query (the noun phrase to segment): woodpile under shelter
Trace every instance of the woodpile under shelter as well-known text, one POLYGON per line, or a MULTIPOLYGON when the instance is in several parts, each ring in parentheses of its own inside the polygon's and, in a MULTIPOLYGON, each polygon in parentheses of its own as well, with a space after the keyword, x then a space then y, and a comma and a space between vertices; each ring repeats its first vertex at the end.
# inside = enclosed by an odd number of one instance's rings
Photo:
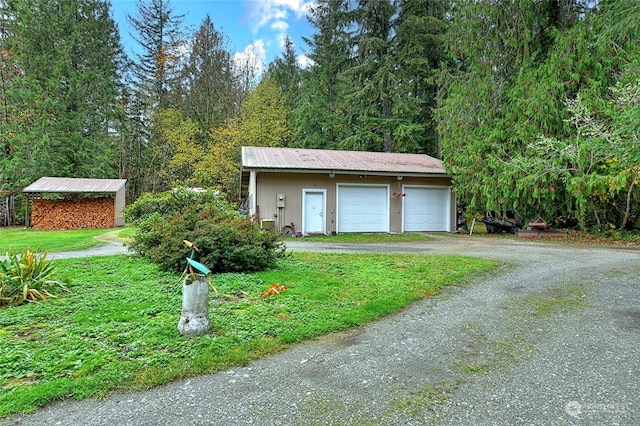
POLYGON ((95 179, 73 178, 43 177, 22 190, 26 197, 25 216, 25 227, 31 226, 37 229, 69 229, 108 228, 116 226, 123 226, 125 222, 122 212, 125 205, 126 179, 95 179))

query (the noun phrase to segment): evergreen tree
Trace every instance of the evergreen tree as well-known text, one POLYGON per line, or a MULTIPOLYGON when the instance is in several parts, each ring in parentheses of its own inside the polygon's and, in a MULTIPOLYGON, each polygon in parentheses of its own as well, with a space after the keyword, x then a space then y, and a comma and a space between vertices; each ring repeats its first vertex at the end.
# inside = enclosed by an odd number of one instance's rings
POLYGON ((123 85, 115 109, 116 118, 114 123, 115 143, 113 159, 118 172, 118 178, 127 179, 127 200, 135 200, 143 193, 150 190, 152 181, 147 165, 147 150, 149 138, 147 132, 147 125, 143 120, 145 112, 145 106, 128 85, 123 85))
POLYGON ((183 60, 181 51, 185 44, 182 38, 181 26, 183 15, 174 15, 170 0, 137 0, 137 16, 128 15, 127 18, 134 31, 131 35, 141 48, 135 55, 132 67, 134 94, 136 101, 135 111, 141 115, 132 118, 137 130, 135 145, 139 147, 142 160, 140 178, 142 192, 151 192, 163 191, 169 187, 172 180, 166 171, 173 155, 171 145, 163 135, 164 129, 155 127, 163 121, 157 118, 163 115, 163 110, 173 107, 177 104, 175 87, 180 84, 179 75, 180 65, 183 60))
POLYGON ((319 3, 310 20, 318 32, 307 42, 311 47, 310 58, 314 64, 303 76, 299 104, 295 109, 294 126, 297 140, 302 140, 306 146, 378 151, 421 152, 439 156, 439 148, 432 111, 436 104, 435 96, 438 90, 436 79, 440 65, 446 59, 443 37, 446 30, 445 18, 447 14, 446 2, 439 0, 332 1, 328 0, 319 3))
POLYGON ((355 54, 355 64, 345 72, 351 83, 352 90, 345 93, 354 111, 352 126, 355 132, 343 142, 342 147, 355 150, 392 152, 393 148, 392 143, 392 134, 397 124, 393 112, 395 96, 398 92, 397 67, 394 42, 397 8, 396 2, 391 0, 368 1, 361 0, 358 7, 351 15, 357 30, 351 39, 352 49, 355 54))
MULTIPOLYGON (((616 18, 605 9, 591 10, 589 2, 573 1, 550 1, 498 4, 489 0, 467 0, 457 4, 448 38, 448 46, 458 69, 445 75, 445 85, 440 94, 438 113, 445 164, 454 177, 459 197, 473 211, 514 209, 529 217, 542 216, 549 220, 562 216, 575 216, 579 208, 576 189, 570 190, 569 175, 558 169, 534 174, 529 168, 514 167, 515 159, 530 159, 533 164, 540 141, 567 141, 577 136, 578 126, 570 126, 572 113, 565 102, 581 95, 597 103, 605 97, 625 63, 638 57, 626 37, 628 30, 615 33, 604 31, 614 25, 616 18)), ((620 7, 638 19, 637 9, 629 2, 620 2, 620 7)))
POLYGON ((348 124, 349 111, 343 95, 348 83, 342 73, 351 66, 349 12, 350 14, 350 0, 319 0, 312 10, 309 21, 316 33, 305 41, 310 47, 309 58, 312 64, 308 70, 302 72, 298 107, 293 113, 294 141, 297 146, 310 148, 337 149, 341 141, 350 135, 351 130, 348 124))
POLYGON ((292 111, 297 108, 300 88, 301 72, 300 66, 297 63, 293 42, 287 35, 284 42, 284 49, 281 56, 275 59, 269 66, 266 73, 266 77, 278 85, 282 93, 284 94, 287 107, 292 111))
POLYGON ((609 228, 625 229, 640 210, 640 194, 638 187, 640 176, 640 148, 637 144, 640 119, 638 107, 638 83, 640 50, 636 41, 640 35, 640 4, 633 2, 601 2, 597 11, 586 15, 585 20, 578 21, 555 41, 542 68, 554 78, 563 81, 569 94, 562 102, 568 118, 564 124, 572 131, 564 133, 538 133, 533 135, 525 150, 514 152, 510 159, 503 159, 508 169, 514 170, 513 195, 537 214, 570 219, 584 227, 594 225, 609 228))
POLYGON ((224 124, 227 119, 236 117, 239 109, 238 102, 238 88, 234 77, 232 57, 228 50, 226 36, 216 29, 210 17, 207 15, 193 38, 191 45, 191 51, 181 75, 182 87, 181 101, 185 116, 195 121, 204 133, 224 124))
POLYGON ((123 59, 118 32, 109 12, 109 2, 97 0, 43 0, 36 3, 26 0, 7 0, 2 8, 6 36, 2 40, 2 51, 12 53, 4 56, 6 66, 19 71, 3 80, 5 101, 4 122, 0 130, 7 155, 0 164, 0 175, 10 181, 10 186, 19 188, 44 175, 79 177, 113 177, 115 172, 112 166, 110 129, 113 122, 118 86, 118 73, 123 59))
POLYGON ((436 130, 437 124, 433 116, 433 110, 437 107, 436 98, 439 88, 437 80, 442 64, 449 62, 444 45, 444 39, 448 26, 446 18, 450 8, 446 0, 404 0, 401 5, 395 38, 398 87, 399 95, 395 104, 394 113, 402 119, 394 131, 393 137, 399 150, 423 153, 440 158, 439 135, 436 130))
POLYGON ((138 16, 127 15, 127 19, 135 31, 131 35, 141 48, 140 52, 134 54, 135 58, 133 68, 139 95, 147 99, 152 107, 165 108, 170 107, 170 88, 176 81, 178 77, 177 73, 181 59, 180 50, 184 44, 180 27, 183 19, 183 15, 175 15, 171 6, 170 0, 137 0, 138 16))

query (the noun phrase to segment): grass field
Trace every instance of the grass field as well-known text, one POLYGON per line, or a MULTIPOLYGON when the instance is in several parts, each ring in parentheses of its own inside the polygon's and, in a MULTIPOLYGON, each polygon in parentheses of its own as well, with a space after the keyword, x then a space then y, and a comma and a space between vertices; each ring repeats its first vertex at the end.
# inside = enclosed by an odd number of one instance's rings
POLYGON ((209 303, 212 333, 196 338, 183 338, 176 329, 181 313, 181 289, 177 275, 160 272, 157 267, 135 256, 99 257, 56 261, 56 279, 68 280, 71 292, 63 297, 38 303, 0 309, 0 417, 17 412, 28 412, 55 400, 105 395, 116 389, 142 389, 185 377, 218 371, 278 352, 293 344, 328 333, 363 325, 377 318, 396 312, 415 300, 436 295, 443 286, 467 282, 492 270, 498 264, 486 260, 448 256, 300 253, 286 257, 273 270, 252 274, 223 274, 212 277, 219 294, 211 294, 209 303), (289 288, 279 295, 260 299, 259 294, 274 282, 289 288))
POLYGON ((45 252, 70 251, 81 250, 100 245, 105 243, 95 238, 95 237, 116 231, 123 228, 97 229, 90 229, 55 231, 36 230, 32 228, 26 229, 19 227, 14 227, 10 228, 0 228, 0 254, 23 252, 25 248, 30 247, 33 251, 40 252, 45 252))

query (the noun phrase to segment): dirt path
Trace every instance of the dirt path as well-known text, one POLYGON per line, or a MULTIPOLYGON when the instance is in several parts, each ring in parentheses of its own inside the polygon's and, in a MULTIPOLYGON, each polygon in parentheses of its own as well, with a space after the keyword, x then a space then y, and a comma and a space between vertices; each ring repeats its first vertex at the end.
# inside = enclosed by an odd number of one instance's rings
MULTIPOLYGON (((566 247, 557 245, 447 237, 420 244, 410 243, 360 247, 357 251, 399 251, 430 254, 444 253, 500 259, 508 263, 498 274, 466 288, 452 288, 434 299, 418 302, 401 312, 356 331, 325 337, 238 369, 177 382, 143 392, 116 394, 103 400, 67 401, 52 405, 29 415, 0 420, 0 424, 49 425, 97 425, 116 424, 139 425, 420 425, 437 424, 458 425, 515 424, 548 425, 638 424, 640 409, 640 251, 566 247)), ((313 245, 325 251, 355 251, 354 245, 313 245)), ((298 242, 288 245, 292 251, 312 250, 306 245, 298 242)))
POLYGON ((97 240, 106 243, 101 245, 84 250, 74 251, 52 252, 48 255, 49 259, 80 258, 96 256, 105 256, 121 254, 130 254, 127 247, 124 245, 126 240, 117 235, 123 230, 119 229, 114 231, 99 235, 93 238, 97 240))

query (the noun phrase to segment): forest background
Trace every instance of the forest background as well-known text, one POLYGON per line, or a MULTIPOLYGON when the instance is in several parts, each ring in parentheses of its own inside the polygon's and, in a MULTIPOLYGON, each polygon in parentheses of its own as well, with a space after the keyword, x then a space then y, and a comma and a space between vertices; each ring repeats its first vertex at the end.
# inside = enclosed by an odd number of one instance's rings
POLYGON ((244 145, 422 153, 441 158, 452 176, 461 207, 470 212, 517 210, 524 217, 561 221, 565 224, 623 229, 635 226, 640 209, 639 97, 640 93, 640 2, 633 0, 373 0, 315 0, 308 18, 314 32, 305 42, 310 65, 304 69, 297 65, 292 40, 286 40, 284 51, 257 76, 255 64, 233 60, 226 37, 208 15, 195 31, 187 31, 168 0, 140 0, 137 12, 128 19, 139 48, 133 58, 126 55, 107 0, 1 0, 0 13, 0 189, 19 190, 43 176, 127 179, 129 202, 146 192, 159 192, 180 184, 220 188, 232 202, 239 202, 240 147, 244 145))

